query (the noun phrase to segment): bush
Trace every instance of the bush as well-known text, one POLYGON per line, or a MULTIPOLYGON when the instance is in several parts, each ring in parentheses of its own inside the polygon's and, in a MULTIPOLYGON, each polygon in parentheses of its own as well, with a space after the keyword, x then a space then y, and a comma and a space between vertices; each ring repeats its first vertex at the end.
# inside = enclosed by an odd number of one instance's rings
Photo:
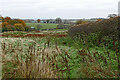
POLYGON ((25 29, 22 24, 16 24, 14 25, 17 31, 25 31, 25 29))
POLYGON ((26 26, 25 29, 25 31, 30 31, 31 29, 31 27, 30 26, 26 26))
POLYGON ((81 24, 89 23, 87 21, 79 20, 76 22, 76 25, 81 24))
POLYGON ((100 39, 101 38, 105 36, 109 36, 111 38, 117 38, 117 35, 119 34, 117 34, 118 20, 119 17, 114 17, 116 18, 111 18, 107 20, 104 20, 96 22, 91 22, 89 23, 76 25, 70 28, 68 32, 69 34, 72 38, 76 36, 77 35, 79 35, 83 32, 85 32, 85 34, 93 33, 97 33, 96 32, 100 34, 98 35, 100 39))
POLYGON ((2 16, 2 32, 7 31, 17 31, 15 30, 20 31, 25 31, 26 30, 27 32, 28 28, 27 26, 26 28, 26 25, 24 21, 20 19, 12 19, 9 17, 7 17, 3 18, 2 16))

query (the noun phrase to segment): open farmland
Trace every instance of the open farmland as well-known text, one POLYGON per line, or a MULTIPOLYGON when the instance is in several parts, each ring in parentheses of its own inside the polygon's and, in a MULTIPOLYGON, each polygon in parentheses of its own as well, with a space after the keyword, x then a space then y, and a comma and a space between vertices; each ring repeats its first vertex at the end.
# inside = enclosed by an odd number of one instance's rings
MULTIPOLYGON (((3 33, 0 34, 0 51, 2 52, 0 55, 2 58, 2 70, 2 77, 3 79, 10 78, 69 78, 118 78, 120 74, 120 40, 118 26, 118 17, 108 19, 94 22, 87 22, 83 24, 77 24, 73 26, 72 26, 67 30, 53 30, 49 31, 49 30, 42 31, 29 29, 24 21, 19 19, 15 20, 13 20, 8 17, 3 21, 2 28, 3 33)), ((50 27, 53 28, 53 26, 50 27)), ((32 23, 30 24, 33 25, 32 23)))
POLYGON ((63 0, 0 0, 0 12, 1 10, 0 17, 0 80, 39 80, 43 79, 48 80, 88 80, 105 80, 103 79, 110 80, 120 80, 120 0, 63 0))
POLYGON ((39 24, 43 27, 40 29, 47 29, 56 28, 58 24, 53 24, 43 23, 26 23, 26 25, 37 28, 37 25, 39 24))
MULTIPOLYGON (((118 76, 118 66, 116 49, 110 49, 109 47, 104 44, 104 40, 99 46, 99 47, 91 42, 91 41, 87 43, 86 41, 79 41, 71 39, 67 33, 68 32, 59 32, 55 31, 57 32, 42 32, 36 33, 16 32, 6 32, 1 35, 1 39, 2 59, 3 66, 2 73, 2 77, 5 78, 80 78, 78 77, 87 78, 91 78, 95 77, 99 78, 103 77, 104 78, 117 78, 118 76)), ((117 42, 115 43, 113 48, 114 48, 118 45, 117 42)), ((112 41, 112 40, 105 38, 105 41, 112 41)), ((94 37, 96 36, 92 36, 90 37, 94 37)), ((110 44, 109 44, 109 45, 113 46, 110 44)))

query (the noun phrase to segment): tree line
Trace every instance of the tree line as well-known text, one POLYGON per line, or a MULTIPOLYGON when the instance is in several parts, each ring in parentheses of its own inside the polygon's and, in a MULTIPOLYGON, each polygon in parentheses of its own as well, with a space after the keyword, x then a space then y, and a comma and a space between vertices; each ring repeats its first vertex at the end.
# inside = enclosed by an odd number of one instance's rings
POLYGON ((9 31, 27 31, 31 28, 28 26, 26 26, 26 24, 23 20, 19 19, 12 19, 9 17, 4 17, 6 18, 2 17, 2 32, 9 31))

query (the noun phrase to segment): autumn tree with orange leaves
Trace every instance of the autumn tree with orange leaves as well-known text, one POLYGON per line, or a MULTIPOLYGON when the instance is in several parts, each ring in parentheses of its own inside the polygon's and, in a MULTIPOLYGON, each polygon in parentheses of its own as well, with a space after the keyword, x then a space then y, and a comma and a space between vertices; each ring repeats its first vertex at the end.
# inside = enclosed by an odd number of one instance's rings
POLYGON ((8 22, 12 19, 9 17, 5 17, 4 20, 4 22, 8 22))
POLYGON ((24 21, 20 19, 11 19, 10 17, 7 17, 3 18, 2 22, 3 20, 2 25, 2 29, 3 33, 5 31, 22 31, 29 30, 27 28, 29 27, 26 27, 26 25, 24 21))
POLYGON ((38 19, 37 22, 40 23, 40 19, 38 19))

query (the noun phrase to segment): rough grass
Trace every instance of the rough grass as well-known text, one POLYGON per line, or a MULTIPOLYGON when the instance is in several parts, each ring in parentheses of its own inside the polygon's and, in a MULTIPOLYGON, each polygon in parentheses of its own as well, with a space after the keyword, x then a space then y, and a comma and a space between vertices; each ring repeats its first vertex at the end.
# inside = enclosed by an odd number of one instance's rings
POLYGON ((43 48, 43 44, 39 45, 34 42, 34 40, 24 39, 6 38, 7 39, 3 39, 2 44, 2 54, 3 70, 2 77, 5 78, 57 78, 57 77, 53 70, 49 67, 49 63, 45 61, 45 59, 46 55, 52 56, 50 55, 49 55, 50 51, 47 49, 43 48))
POLYGON ((117 65, 117 58, 116 53, 114 50, 106 49, 106 47, 102 47, 105 45, 103 45, 99 47, 90 47, 85 44, 84 46, 80 46, 80 45, 79 41, 73 41, 70 37, 62 38, 53 38, 47 37, 45 38, 4 38, 1 44, 2 44, 2 51, 3 73, 2 77, 5 78, 96 78, 94 77, 101 78, 115 78, 118 76, 117 65))

